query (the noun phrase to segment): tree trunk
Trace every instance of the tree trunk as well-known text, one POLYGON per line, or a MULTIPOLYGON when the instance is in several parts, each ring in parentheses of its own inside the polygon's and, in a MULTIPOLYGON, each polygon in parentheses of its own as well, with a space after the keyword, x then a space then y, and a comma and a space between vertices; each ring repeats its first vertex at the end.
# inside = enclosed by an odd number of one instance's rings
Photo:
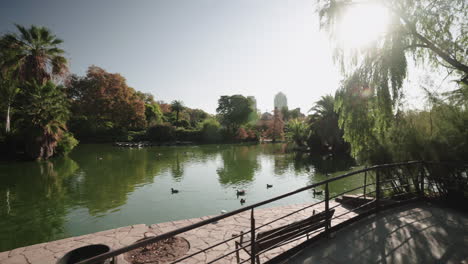
POLYGON ((9 133, 11 129, 10 128, 10 104, 8 104, 7 111, 6 120, 6 124, 5 128, 6 134, 10 134, 9 133))

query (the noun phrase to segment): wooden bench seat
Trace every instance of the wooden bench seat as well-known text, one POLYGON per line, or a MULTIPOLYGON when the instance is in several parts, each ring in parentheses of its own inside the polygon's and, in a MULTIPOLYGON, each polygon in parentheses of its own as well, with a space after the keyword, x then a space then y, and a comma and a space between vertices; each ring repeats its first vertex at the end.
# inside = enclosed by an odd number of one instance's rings
MULTIPOLYGON (((293 222, 293 223, 276 228, 261 232, 259 232, 254 240, 256 253, 256 262, 260 264, 259 253, 272 249, 301 236, 308 236, 309 233, 323 227, 329 226, 334 213, 334 209, 327 212, 322 212, 313 215, 305 219, 293 222)), ((244 246, 250 244, 250 238, 244 239, 244 233, 241 232, 240 240, 235 242, 237 263, 240 263, 239 249, 241 248, 250 255, 252 255, 250 251, 251 247, 249 246, 242 248, 244 246)))

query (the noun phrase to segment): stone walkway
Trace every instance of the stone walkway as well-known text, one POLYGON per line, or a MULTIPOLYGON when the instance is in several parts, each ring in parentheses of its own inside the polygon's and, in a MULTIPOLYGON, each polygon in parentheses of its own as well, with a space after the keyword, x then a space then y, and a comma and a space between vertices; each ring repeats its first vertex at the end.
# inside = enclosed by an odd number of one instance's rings
MULTIPOLYGON (((114 249, 129 245, 142 238, 157 235, 188 225, 210 218, 208 215, 204 217, 149 225, 142 224, 124 227, 81 236, 64 239, 20 248, 0 253, 0 264, 53 264, 66 253, 76 248, 92 244, 105 244, 114 249)), ((190 251, 186 254, 191 254, 227 239, 243 231, 247 233, 250 229, 250 211, 242 213, 222 220, 214 224, 210 224, 184 233, 179 235, 187 240, 190 244, 190 251)), ((308 205, 291 205, 279 207, 260 209, 255 210, 256 225, 259 226, 307 206, 308 205)), ((235 249, 234 239, 181 262, 182 263, 207 263, 235 249)), ((312 215, 312 210, 323 211, 323 203, 307 209, 264 227, 259 231, 263 231, 302 219, 312 215)), ((262 263, 295 246, 303 242, 305 238, 267 252, 260 257, 262 263)), ((332 201, 329 206, 335 209, 335 217, 348 211, 339 204, 332 201)), ((351 212, 332 221, 332 225, 342 222, 356 215, 351 212)), ((236 263, 236 258, 234 253, 216 263, 236 263)), ((129 263, 120 255, 118 260, 119 264, 129 263)), ((241 252, 241 258, 245 260, 249 258, 245 252, 241 252)))
POLYGON ((385 211, 377 215, 370 216, 338 231, 333 239, 322 241, 311 245, 303 249, 295 255, 290 257, 282 263, 295 264, 334 263, 359 264, 364 263, 415 263, 434 264, 439 263, 468 264, 468 215, 448 208, 439 207, 424 203, 417 203, 385 211))

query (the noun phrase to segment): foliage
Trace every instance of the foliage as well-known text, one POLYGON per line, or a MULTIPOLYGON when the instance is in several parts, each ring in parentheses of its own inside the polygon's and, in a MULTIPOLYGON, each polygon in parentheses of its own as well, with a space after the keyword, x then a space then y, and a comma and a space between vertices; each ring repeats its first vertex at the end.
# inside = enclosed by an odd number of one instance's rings
POLYGON ((244 140, 248 138, 249 136, 247 132, 244 128, 242 128, 242 127, 238 129, 237 133, 235 138, 239 140, 244 140))
POLYGON ((204 111, 200 109, 193 109, 187 108, 186 111, 188 114, 189 118, 190 126, 195 127, 197 127, 198 124, 202 122, 206 119, 210 117, 210 115, 204 111))
POLYGON ((185 109, 183 102, 178 100, 175 100, 171 102, 171 111, 176 112, 176 124, 179 120, 179 113, 185 109))
POLYGON ((147 136, 149 140, 156 142, 169 142, 175 140, 175 129, 172 125, 168 124, 159 124, 149 128, 147 131, 147 136))
POLYGON ((68 106, 63 86, 57 86, 49 81, 43 84, 33 83, 29 83, 23 87, 18 99, 21 103, 19 110, 19 126, 26 140, 26 147, 25 151, 29 158, 36 159, 47 159, 55 154, 55 148, 66 130, 66 122, 69 117, 69 113, 68 106))
POLYGON ((335 111, 335 101, 332 95, 327 95, 320 98, 310 110, 313 114, 309 116, 309 123, 311 132, 308 141, 308 145, 313 151, 326 152, 331 152, 335 153, 342 152, 346 153, 348 150, 348 144, 345 143, 343 137, 343 131, 339 128, 338 123, 339 116, 335 111))
POLYGON ((5 79, 1 78, 0 81, 0 101, 5 105, 0 105, 1 108, 5 107, 6 109, 5 120, 5 134, 6 134, 10 133, 11 129, 11 119, 12 105, 16 96, 20 90, 16 83, 14 82, 10 79, 5 79))
POLYGON ((125 78, 118 74, 109 73, 99 67, 90 66, 85 77, 72 76, 69 83, 67 91, 72 104, 72 111, 75 121, 84 120, 87 122, 79 123, 78 125, 87 129, 91 134, 98 131, 119 130, 135 130, 142 129, 146 126, 145 107, 145 103, 133 88, 127 86, 125 78))
POLYGON ((215 142, 219 142, 221 139, 221 135, 220 130, 221 126, 219 122, 214 119, 206 119, 201 125, 201 129, 203 141, 208 142, 214 143, 215 142))
POLYGON ((194 129, 187 129, 179 127, 175 131, 175 138, 178 140, 182 141, 199 142, 202 140, 202 131, 194 129))
POLYGON ((268 123, 268 129, 265 131, 264 136, 272 139, 273 142, 276 142, 278 140, 280 141, 284 139, 284 123, 280 110, 277 108, 275 108, 272 121, 268 123))
POLYGON ((409 111, 399 114, 395 123, 392 127, 388 137, 381 142, 382 148, 386 150, 394 161, 409 160, 453 161, 468 161, 468 110, 467 105, 468 97, 465 97, 465 103, 459 104, 449 100, 447 96, 434 95, 430 95, 431 105, 431 109, 424 111, 409 111))
POLYGON ((67 62, 66 58, 63 56, 65 52, 57 46, 64 42, 51 33, 49 29, 32 25, 29 29, 19 25, 15 25, 20 34, 10 33, 3 35, 0 41, 0 50, 2 58, 2 62, 0 68, 3 75, 8 72, 12 74, 12 78, 21 82, 25 81, 43 83, 54 78, 62 77, 66 75, 68 71, 67 62))
POLYGON ((231 96, 222 96, 218 101, 218 107, 216 110, 219 116, 221 124, 225 126, 230 131, 234 134, 240 126, 248 121, 249 115, 253 112, 252 105, 252 101, 245 97, 241 95, 235 95, 231 96))
POLYGON ((468 44, 466 17, 468 9, 464 0, 443 0, 439 1, 423 0, 410 1, 402 0, 385 1, 381 0, 374 0, 363 2, 351 1, 319 0, 319 11, 322 27, 328 29, 333 39, 337 34, 337 30, 341 19, 348 8, 361 4, 373 4, 382 6, 389 10, 391 17, 390 27, 384 35, 365 48, 354 50, 347 50, 336 41, 335 58, 339 64, 346 78, 337 92, 335 109, 340 112, 340 125, 343 129, 345 139, 351 144, 354 155, 359 155, 362 160, 370 160, 373 153, 380 153, 383 157, 391 155, 384 143, 391 138, 395 128, 395 124, 399 121, 395 114, 400 112, 399 106, 403 93, 402 88, 403 82, 407 77, 407 58, 411 56, 416 63, 445 68, 452 77, 457 79, 462 83, 468 83, 468 58, 465 53, 464 49, 468 44))
POLYGON ((293 119, 288 122, 286 126, 286 138, 295 142, 298 147, 302 147, 304 146, 309 134, 309 130, 308 125, 304 122, 297 119, 293 119))
POLYGON ((163 114, 161 110, 159 105, 156 102, 153 95, 149 93, 143 93, 139 91, 136 91, 136 95, 144 102, 145 106, 145 112, 146 122, 147 126, 154 126, 154 125, 162 123, 163 119, 163 114))
POLYGON ((70 132, 64 132, 60 140, 58 141, 57 146, 55 151, 57 155, 63 155, 67 154, 77 146, 79 142, 80 141, 76 140, 70 132))

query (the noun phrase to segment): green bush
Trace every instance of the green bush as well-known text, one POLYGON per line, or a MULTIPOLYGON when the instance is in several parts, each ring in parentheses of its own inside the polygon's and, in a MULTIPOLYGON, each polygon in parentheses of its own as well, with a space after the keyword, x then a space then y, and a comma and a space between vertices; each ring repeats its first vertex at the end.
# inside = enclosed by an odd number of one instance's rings
POLYGON ((202 131, 198 130, 193 130, 181 128, 177 128, 175 132, 176 138, 178 140, 183 141, 187 141, 198 142, 202 140, 202 131))
POLYGON ((220 129, 221 127, 219 122, 213 119, 206 119, 201 125, 201 136, 203 141, 208 142, 219 142, 222 138, 220 129))
POLYGON ((145 130, 141 130, 143 131, 129 131, 128 134, 128 141, 135 141, 133 142, 145 141, 149 140, 147 135, 147 131, 145 130))
POLYGON ((58 155, 65 155, 71 151, 72 149, 78 145, 79 141, 72 136, 74 135, 68 132, 65 132, 62 136, 60 140, 58 142, 57 146, 55 150, 55 154, 58 155))
POLYGON ((147 137, 150 141, 157 142, 163 142, 174 141, 175 139, 175 131, 174 127, 169 124, 159 124, 161 125, 157 125, 150 127, 147 131, 147 137))

